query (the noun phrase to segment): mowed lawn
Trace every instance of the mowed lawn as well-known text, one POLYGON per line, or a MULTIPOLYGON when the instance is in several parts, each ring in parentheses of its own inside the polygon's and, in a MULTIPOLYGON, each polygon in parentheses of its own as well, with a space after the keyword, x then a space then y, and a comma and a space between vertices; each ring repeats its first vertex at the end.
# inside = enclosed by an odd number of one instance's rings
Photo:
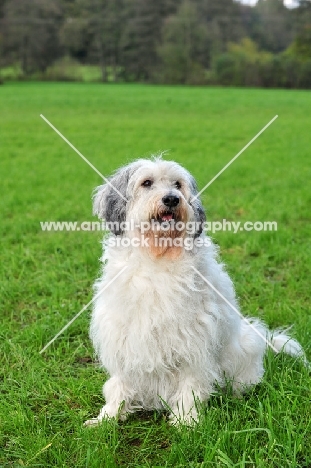
POLYGON ((177 429, 169 425, 165 415, 156 413, 139 413, 121 423, 107 422, 98 428, 83 428, 84 420, 96 416, 103 403, 101 388, 106 376, 96 363, 88 336, 90 310, 83 313, 57 341, 40 356, 40 350, 92 297, 92 285, 99 272, 102 232, 41 232, 40 221, 92 221, 91 192, 102 180, 40 117, 41 112, 104 174, 108 175, 119 166, 136 158, 169 150, 165 157, 179 161, 192 172, 201 188, 277 114, 279 118, 204 192, 203 199, 210 221, 277 221, 278 232, 217 232, 213 237, 235 283, 243 314, 262 317, 272 328, 293 325, 291 333, 300 341, 311 359, 310 277, 311 135, 311 93, 306 91, 171 87, 128 85, 23 83, 0 86, 1 194, 1 333, 0 466, 61 467, 306 467, 311 467, 310 372, 289 356, 267 354, 265 376, 262 383, 240 400, 228 394, 217 394, 210 399, 201 422, 193 429, 177 429))

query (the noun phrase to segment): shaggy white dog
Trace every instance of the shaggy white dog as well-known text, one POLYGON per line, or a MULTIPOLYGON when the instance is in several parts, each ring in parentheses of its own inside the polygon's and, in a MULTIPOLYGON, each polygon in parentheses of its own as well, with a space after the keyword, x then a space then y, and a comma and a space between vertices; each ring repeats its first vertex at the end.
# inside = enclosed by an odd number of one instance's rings
POLYGON ((91 323, 90 335, 100 362, 111 376, 102 389, 106 403, 97 418, 86 421, 86 425, 98 424, 103 418, 118 417, 124 419, 128 413, 140 409, 169 408, 172 420, 190 423, 197 419, 197 403, 207 400, 216 386, 225 386, 229 380, 237 395, 260 381, 264 373, 263 358, 268 344, 277 352, 282 350, 294 356, 304 356, 301 345, 282 332, 269 332, 265 325, 257 319, 244 319, 238 312, 238 304, 232 282, 221 263, 217 262, 217 250, 202 230, 205 216, 193 177, 177 163, 155 158, 151 160, 138 160, 120 169, 109 179, 109 183, 98 187, 94 199, 94 212, 107 222, 111 232, 103 244, 103 275, 95 284, 96 297, 91 323))

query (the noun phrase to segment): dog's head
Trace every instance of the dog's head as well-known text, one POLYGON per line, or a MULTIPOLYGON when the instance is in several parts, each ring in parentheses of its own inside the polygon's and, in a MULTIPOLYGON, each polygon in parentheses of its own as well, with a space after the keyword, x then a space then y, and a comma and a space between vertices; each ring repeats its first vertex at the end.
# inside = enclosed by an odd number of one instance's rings
POLYGON ((205 220, 205 214, 201 202, 196 196, 198 192, 195 180, 188 171, 175 162, 165 161, 160 158, 155 158, 151 160, 140 159, 119 169, 105 184, 98 187, 95 192, 94 199, 94 214, 105 220, 108 227, 114 235, 123 235, 125 222, 132 222, 138 230, 142 223, 154 221, 159 224, 168 223, 173 226, 166 235, 176 236, 175 226, 179 222, 185 224, 190 222, 195 223, 196 229, 193 234, 195 238, 202 233, 202 225, 205 220))

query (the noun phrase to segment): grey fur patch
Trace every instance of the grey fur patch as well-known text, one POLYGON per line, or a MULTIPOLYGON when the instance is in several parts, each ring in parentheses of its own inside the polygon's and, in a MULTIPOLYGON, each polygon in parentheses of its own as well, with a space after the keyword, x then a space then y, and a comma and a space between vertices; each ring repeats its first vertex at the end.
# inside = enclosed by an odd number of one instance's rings
MULTIPOLYGON (((195 198, 191 204, 192 207, 194 211, 195 217, 195 221, 200 224, 198 224, 199 228, 195 234, 195 238, 199 237, 203 230, 203 225, 206 220, 206 216, 205 211, 200 199, 199 198, 195 198)), ((198 191, 197 186, 195 179, 191 176, 190 181, 190 185, 191 191, 193 196, 197 195, 198 191)))
MULTIPOLYGON (((127 203, 109 184, 105 184, 98 187, 95 191, 93 198, 93 214, 97 215, 101 219, 105 219, 111 228, 111 231, 116 235, 124 234, 120 228, 120 224, 126 220, 126 215, 127 203)), ((109 182, 127 199, 127 190, 129 179, 134 171, 132 165, 128 165, 118 170, 114 175, 109 178, 109 182)))

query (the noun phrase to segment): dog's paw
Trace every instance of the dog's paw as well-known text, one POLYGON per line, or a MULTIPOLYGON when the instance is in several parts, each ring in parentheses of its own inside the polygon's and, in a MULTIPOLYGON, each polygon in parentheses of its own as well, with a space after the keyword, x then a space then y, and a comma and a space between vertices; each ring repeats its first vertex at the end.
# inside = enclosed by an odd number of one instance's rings
POLYGON ((94 419, 90 419, 84 422, 83 426, 86 427, 91 427, 91 426, 93 427, 99 425, 101 422, 102 421, 97 418, 92 418, 94 419))
POLYGON ((125 421, 128 415, 128 413, 121 406, 120 404, 119 406, 113 405, 105 405, 101 410, 97 418, 91 419, 86 421, 84 424, 85 427, 92 426, 96 426, 100 424, 103 420, 108 421, 116 421, 118 420, 125 421))

